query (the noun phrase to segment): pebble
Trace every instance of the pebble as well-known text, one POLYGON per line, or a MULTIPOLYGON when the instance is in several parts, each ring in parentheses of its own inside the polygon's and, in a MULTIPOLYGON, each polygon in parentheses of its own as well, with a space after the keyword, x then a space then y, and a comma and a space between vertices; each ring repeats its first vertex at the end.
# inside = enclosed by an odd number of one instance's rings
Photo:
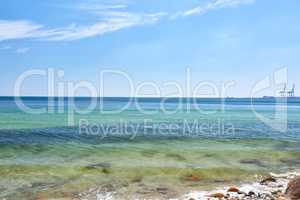
MULTIPOLYGON (((295 183, 295 177, 297 177, 298 173, 288 173, 286 174, 270 174, 270 176, 256 183, 245 185, 238 187, 232 187, 215 191, 210 191, 192 192, 189 194, 185 195, 184 200, 194 199, 195 200, 291 200, 285 196, 287 186, 289 182, 293 183, 295 183)), ((298 177, 299 183, 300 186, 300 177, 298 177)))
MULTIPOLYGON (((270 176, 258 182, 251 184, 242 185, 239 187, 228 187, 224 189, 213 191, 196 191, 185 195, 181 198, 175 199, 173 200, 290 200, 286 195, 286 193, 290 194, 291 193, 288 187, 288 182, 290 187, 292 183, 300 184, 300 178, 298 177, 299 182, 295 182, 295 179, 299 173, 273 174, 271 172, 270 176)), ((99 200, 114 200, 113 193, 103 193, 103 190, 93 188, 90 190, 93 194, 89 192, 78 195, 81 200, 86 199, 91 199, 86 196, 99 200), (94 193, 96 189, 96 194, 94 193)), ((157 187, 156 191, 163 194, 169 189, 162 187, 157 187)), ((187 178, 193 181, 200 180, 200 178, 192 175, 187 178)))

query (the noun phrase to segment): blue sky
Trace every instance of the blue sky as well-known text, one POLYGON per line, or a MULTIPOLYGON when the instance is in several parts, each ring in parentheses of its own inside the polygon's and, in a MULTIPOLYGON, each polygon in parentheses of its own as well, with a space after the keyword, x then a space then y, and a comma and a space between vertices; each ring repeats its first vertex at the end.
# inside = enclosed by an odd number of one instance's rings
MULTIPOLYGON (((125 72, 138 84, 144 81, 152 81, 160 85, 167 81, 175 81, 183 84, 185 80, 185 67, 190 65, 192 84, 201 81, 209 81, 217 85, 233 80, 237 83, 228 91, 227 96, 248 96, 253 85, 283 65, 288 66, 289 87, 294 83, 300 87, 299 73, 300 47, 300 2, 296 0, 178 0, 167 1, 163 0, 67 0, 63 1, 57 0, 40 1, 34 0, 2 0, 0 10, 0 95, 13 95, 15 79, 26 70, 51 68, 64 70, 65 75, 62 81, 73 81, 88 80, 97 85, 99 76, 99 71, 107 69, 121 70, 125 72)), ((21 95, 46 95, 46 81, 42 78, 33 78, 24 84, 21 95)), ((106 86, 106 96, 129 96, 124 84, 119 78, 111 79, 106 86)))

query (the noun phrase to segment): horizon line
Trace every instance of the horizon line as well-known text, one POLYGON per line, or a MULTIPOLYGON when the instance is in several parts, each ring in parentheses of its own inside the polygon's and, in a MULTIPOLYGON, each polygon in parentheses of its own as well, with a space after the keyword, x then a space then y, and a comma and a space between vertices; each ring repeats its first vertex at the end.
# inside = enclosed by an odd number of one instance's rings
POLYGON ((186 96, 178 97, 170 97, 162 96, 158 97, 152 96, 151 97, 137 96, 132 97, 128 96, 48 96, 40 95, 42 96, 34 95, 17 96, 5 95, 0 95, 0 98, 129 98, 127 99, 134 98, 138 98, 143 99, 147 98, 152 99, 159 99, 163 98, 172 99, 185 99, 189 98, 202 99, 208 99, 206 98, 215 99, 223 99, 227 98, 242 99, 249 98, 247 99, 268 98, 300 98, 300 96, 289 97, 273 96, 269 96, 251 97, 237 97, 233 96, 223 97, 190 97, 186 96))

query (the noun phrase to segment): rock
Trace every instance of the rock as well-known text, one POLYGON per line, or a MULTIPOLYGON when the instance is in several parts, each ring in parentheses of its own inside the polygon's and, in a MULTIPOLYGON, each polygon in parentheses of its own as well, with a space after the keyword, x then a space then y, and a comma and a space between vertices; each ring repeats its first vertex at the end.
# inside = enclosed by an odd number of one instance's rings
POLYGON ((240 191, 239 190, 238 194, 243 196, 247 196, 248 194, 246 192, 240 191))
POLYGON ((271 182, 277 182, 276 179, 270 176, 271 177, 268 177, 264 179, 260 182, 261 185, 265 185, 271 182))
POLYGON ((209 197, 221 199, 225 197, 225 195, 221 193, 215 193, 210 195, 209 196, 209 197))
POLYGON ((270 200, 275 200, 275 199, 272 195, 268 194, 265 194, 261 195, 263 199, 270 200))
POLYGON ((256 194, 252 191, 251 191, 246 195, 248 196, 252 197, 250 196, 255 196, 256 194))
POLYGON ((291 180, 288 184, 288 185, 287 189, 285 193, 286 197, 292 200, 299 200, 300 198, 300 176, 297 177, 291 180))
POLYGON ((230 187, 227 191, 228 192, 238 193, 239 191, 239 189, 234 187, 230 187))

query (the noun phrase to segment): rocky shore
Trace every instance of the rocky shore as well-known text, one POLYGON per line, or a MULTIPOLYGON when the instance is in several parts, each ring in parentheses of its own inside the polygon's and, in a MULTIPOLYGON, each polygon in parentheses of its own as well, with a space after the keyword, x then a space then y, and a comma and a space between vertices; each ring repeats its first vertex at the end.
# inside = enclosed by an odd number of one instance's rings
MULTIPOLYGON (((224 188, 211 191, 194 191, 187 194, 179 198, 174 198, 169 200, 300 200, 300 173, 275 174, 271 173, 268 177, 262 177, 256 182, 252 184, 246 184, 239 186, 228 186, 224 188)), ((99 188, 98 189, 94 188, 87 192, 78 195, 78 199, 83 200, 111 200, 120 199, 120 197, 116 197, 113 192, 105 192, 99 188)), ((155 197, 150 200, 161 200, 161 198, 155 198, 155 197)), ((140 200, 139 198, 134 200, 140 200)))
POLYGON ((233 186, 218 190, 212 191, 192 192, 188 194, 184 197, 184 200, 300 200, 300 174, 296 173, 280 174, 275 174, 271 173, 269 177, 262 178, 261 180, 255 183, 242 185, 239 187, 233 187, 233 186))

